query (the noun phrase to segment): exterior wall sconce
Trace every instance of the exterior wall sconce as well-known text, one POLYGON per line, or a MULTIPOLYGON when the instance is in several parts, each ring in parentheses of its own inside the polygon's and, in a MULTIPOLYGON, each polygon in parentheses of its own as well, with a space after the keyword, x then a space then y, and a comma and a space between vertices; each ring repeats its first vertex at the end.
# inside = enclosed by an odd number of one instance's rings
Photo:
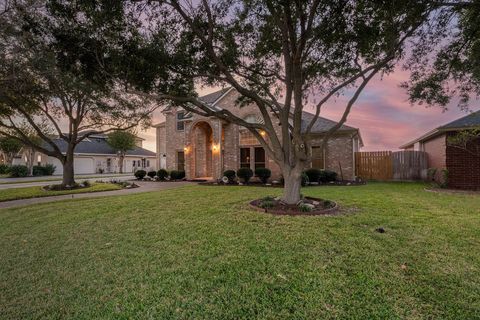
POLYGON ((219 148, 218 144, 212 144, 212 150, 213 152, 217 152, 219 149, 219 148))
POLYGON ((261 136, 264 137, 265 137, 266 133, 265 131, 261 130, 260 133, 261 136))
POLYGON ((184 148, 184 152, 187 153, 188 153, 190 149, 189 146, 185 146, 184 148))

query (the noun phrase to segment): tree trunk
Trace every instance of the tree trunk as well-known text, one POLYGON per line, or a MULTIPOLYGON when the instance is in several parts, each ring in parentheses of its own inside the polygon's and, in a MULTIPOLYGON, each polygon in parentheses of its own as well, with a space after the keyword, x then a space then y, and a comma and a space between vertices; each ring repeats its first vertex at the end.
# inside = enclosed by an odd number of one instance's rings
POLYGON ((296 204, 300 201, 301 197, 301 191, 300 193, 301 185, 301 181, 302 169, 298 167, 293 168, 287 167, 283 169, 284 185, 284 189, 282 199, 285 203, 290 204, 296 204))
POLYGON ((75 185, 74 172, 74 159, 73 148, 72 150, 68 150, 63 162, 63 177, 62 184, 64 187, 68 185, 69 186, 73 186, 75 185))
POLYGON ((123 169, 124 155, 120 155, 119 158, 119 173, 122 174, 123 174, 123 169))

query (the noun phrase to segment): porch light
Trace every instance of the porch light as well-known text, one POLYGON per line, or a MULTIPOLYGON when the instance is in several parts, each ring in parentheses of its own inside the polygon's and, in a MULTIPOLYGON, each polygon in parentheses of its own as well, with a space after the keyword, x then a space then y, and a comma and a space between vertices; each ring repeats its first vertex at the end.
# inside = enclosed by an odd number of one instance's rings
POLYGON ((215 153, 218 149, 218 145, 216 144, 212 144, 212 149, 215 153))
POLYGON ((266 132, 262 130, 261 129, 260 134, 263 138, 266 134, 266 132))
POLYGON ((189 146, 185 146, 184 148, 184 152, 187 153, 189 152, 189 146))

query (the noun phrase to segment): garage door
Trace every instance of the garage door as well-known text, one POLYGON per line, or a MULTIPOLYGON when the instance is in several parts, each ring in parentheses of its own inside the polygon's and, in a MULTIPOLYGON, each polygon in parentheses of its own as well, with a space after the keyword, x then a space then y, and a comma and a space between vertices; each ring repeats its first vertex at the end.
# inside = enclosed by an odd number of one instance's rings
POLYGON ((52 157, 48 157, 47 163, 51 164, 55 166, 55 170, 54 175, 62 175, 63 173, 63 167, 61 161, 56 158, 52 157))
POLYGON ((80 158, 76 157, 74 161, 74 170, 75 174, 90 174, 95 173, 93 159, 91 158, 80 158))

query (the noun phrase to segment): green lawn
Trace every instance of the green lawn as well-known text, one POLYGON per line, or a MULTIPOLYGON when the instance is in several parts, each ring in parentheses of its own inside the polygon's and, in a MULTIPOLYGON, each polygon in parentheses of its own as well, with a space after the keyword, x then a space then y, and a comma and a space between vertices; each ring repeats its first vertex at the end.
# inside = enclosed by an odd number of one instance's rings
POLYGON ((117 190, 122 189, 120 185, 108 183, 93 183, 90 187, 86 188, 70 190, 54 191, 45 191, 42 187, 38 186, 17 188, 5 189, 0 190, 0 202, 13 200, 33 198, 53 196, 70 194, 87 193, 96 192, 117 190))
POLYGON ((70 318, 75 319, 281 319, 480 319, 480 196, 427 193, 420 184, 398 183, 373 183, 361 187, 313 187, 302 190, 305 195, 318 196, 338 201, 345 211, 343 215, 332 217, 306 217, 274 216, 247 210, 246 202, 256 197, 281 193, 280 189, 237 187, 190 186, 158 192, 87 200, 75 200, 0 211, 0 319, 70 318), (385 227, 385 234, 375 232, 376 227, 385 227))

